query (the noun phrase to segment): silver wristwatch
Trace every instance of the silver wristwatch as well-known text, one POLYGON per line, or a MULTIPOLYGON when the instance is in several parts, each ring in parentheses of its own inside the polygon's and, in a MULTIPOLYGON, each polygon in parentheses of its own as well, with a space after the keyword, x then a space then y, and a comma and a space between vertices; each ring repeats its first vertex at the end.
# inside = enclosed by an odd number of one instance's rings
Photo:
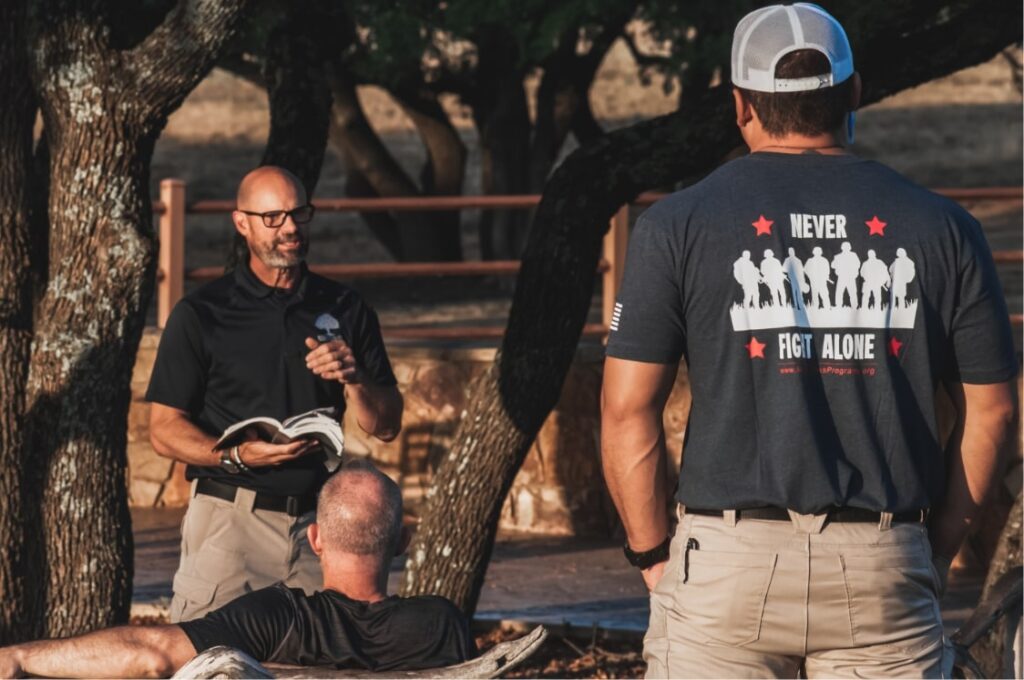
POLYGON ((236 462, 232 454, 237 447, 230 447, 232 448, 220 450, 220 467, 231 474, 237 474, 241 471, 241 467, 236 462))

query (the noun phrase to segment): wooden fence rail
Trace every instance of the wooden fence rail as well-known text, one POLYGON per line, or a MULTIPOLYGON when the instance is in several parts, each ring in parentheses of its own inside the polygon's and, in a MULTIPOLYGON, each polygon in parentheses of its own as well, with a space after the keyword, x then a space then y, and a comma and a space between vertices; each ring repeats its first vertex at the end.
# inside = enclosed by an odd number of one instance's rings
MULTIPOLYGON (((153 212, 159 216, 160 248, 158 262, 157 325, 163 328, 174 304, 184 295, 184 280, 211 280, 223 274, 221 266, 186 269, 184 245, 185 218, 186 214, 220 214, 232 212, 236 204, 229 200, 208 200, 186 203, 186 183, 178 179, 163 179, 160 184, 160 199, 153 204, 153 212)), ((540 202, 541 194, 525 195, 370 198, 326 198, 313 201, 318 212, 451 211, 470 209, 530 209, 540 202)), ((341 279, 440 276, 515 275, 519 270, 519 260, 498 261, 341 264, 313 265, 310 269, 324 276, 341 279)), ((586 324, 584 331, 585 336, 604 336, 611 321, 624 266, 629 227, 629 205, 624 205, 614 214, 603 243, 603 253, 597 269, 602 276, 602 324, 586 324)), ((409 339, 484 339, 501 338, 504 328, 484 326, 459 326, 455 327, 384 327, 384 332, 387 337, 409 339)), ((962 189, 935 189, 939 193, 959 201, 1022 201, 1022 187, 986 187, 962 189)), ((996 263, 1009 264, 1024 262, 1024 250, 995 251, 996 263)), ((649 192, 639 195, 632 205, 647 206, 662 198, 666 194, 649 192)), ((1011 314, 1011 320, 1018 325, 1024 322, 1022 314, 1011 314)))

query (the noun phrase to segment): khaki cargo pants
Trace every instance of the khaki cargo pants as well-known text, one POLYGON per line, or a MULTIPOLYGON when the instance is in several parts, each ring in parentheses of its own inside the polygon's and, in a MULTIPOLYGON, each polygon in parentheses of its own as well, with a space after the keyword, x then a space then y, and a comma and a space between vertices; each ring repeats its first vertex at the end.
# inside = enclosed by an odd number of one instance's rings
POLYGON ((182 524, 181 559, 174 581, 170 617, 172 623, 199 618, 246 593, 281 582, 290 587, 301 587, 308 595, 322 588, 322 573, 318 559, 308 543, 306 528, 315 521, 315 510, 296 518, 279 511, 253 510, 254 491, 239 488, 233 502, 197 493, 193 482, 191 499, 182 524))
POLYGON ((925 526, 917 523, 825 523, 825 517, 792 514, 793 522, 737 519, 732 511, 721 517, 687 515, 682 511, 663 577, 651 595, 651 623, 643 644, 648 678, 730 678, 803 677, 950 677, 953 657, 944 638, 937 594, 938 586, 925 526))

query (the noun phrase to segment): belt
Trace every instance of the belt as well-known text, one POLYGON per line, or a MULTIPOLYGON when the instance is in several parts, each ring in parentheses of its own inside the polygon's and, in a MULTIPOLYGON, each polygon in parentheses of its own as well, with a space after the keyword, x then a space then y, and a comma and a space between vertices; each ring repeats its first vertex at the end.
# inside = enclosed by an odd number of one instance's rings
MULTIPOLYGON (((253 509, 287 513, 291 517, 298 517, 314 509, 316 505, 316 495, 312 493, 301 496, 282 496, 256 492, 253 504, 253 509)), ((198 478, 196 486, 196 493, 206 495, 233 502, 239 487, 234 485, 223 483, 210 478, 198 478)))
MULTIPOLYGON (((827 512, 829 522, 849 522, 878 523, 881 518, 881 513, 860 508, 852 507, 838 507, 827 512)), ((757 519, 766 520, 789 521, 790 517, 787 509, 771 506, 753 508, 739 509, 735 510, 737 519, 757 519)), ((924 523, 928 515, 928 509, 892 513, 892 522, 907 522, 924 523)), ((725 511, 685 507, 686 514, 722 517, 725 511)))

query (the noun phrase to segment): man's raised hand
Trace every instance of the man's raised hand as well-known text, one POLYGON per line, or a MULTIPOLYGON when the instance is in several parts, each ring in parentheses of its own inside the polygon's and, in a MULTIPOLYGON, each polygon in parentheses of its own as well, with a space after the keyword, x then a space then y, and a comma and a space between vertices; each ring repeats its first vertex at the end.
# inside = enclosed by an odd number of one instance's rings
POLYGON ((342 339, 335 339, 322 343, 312 338, 307 338, 304 343, 311 350, 306 357, 307 367, 316 375, 327 380, 333 380, 346 384, 360 384, 362 375, 351 349, 342 339))

